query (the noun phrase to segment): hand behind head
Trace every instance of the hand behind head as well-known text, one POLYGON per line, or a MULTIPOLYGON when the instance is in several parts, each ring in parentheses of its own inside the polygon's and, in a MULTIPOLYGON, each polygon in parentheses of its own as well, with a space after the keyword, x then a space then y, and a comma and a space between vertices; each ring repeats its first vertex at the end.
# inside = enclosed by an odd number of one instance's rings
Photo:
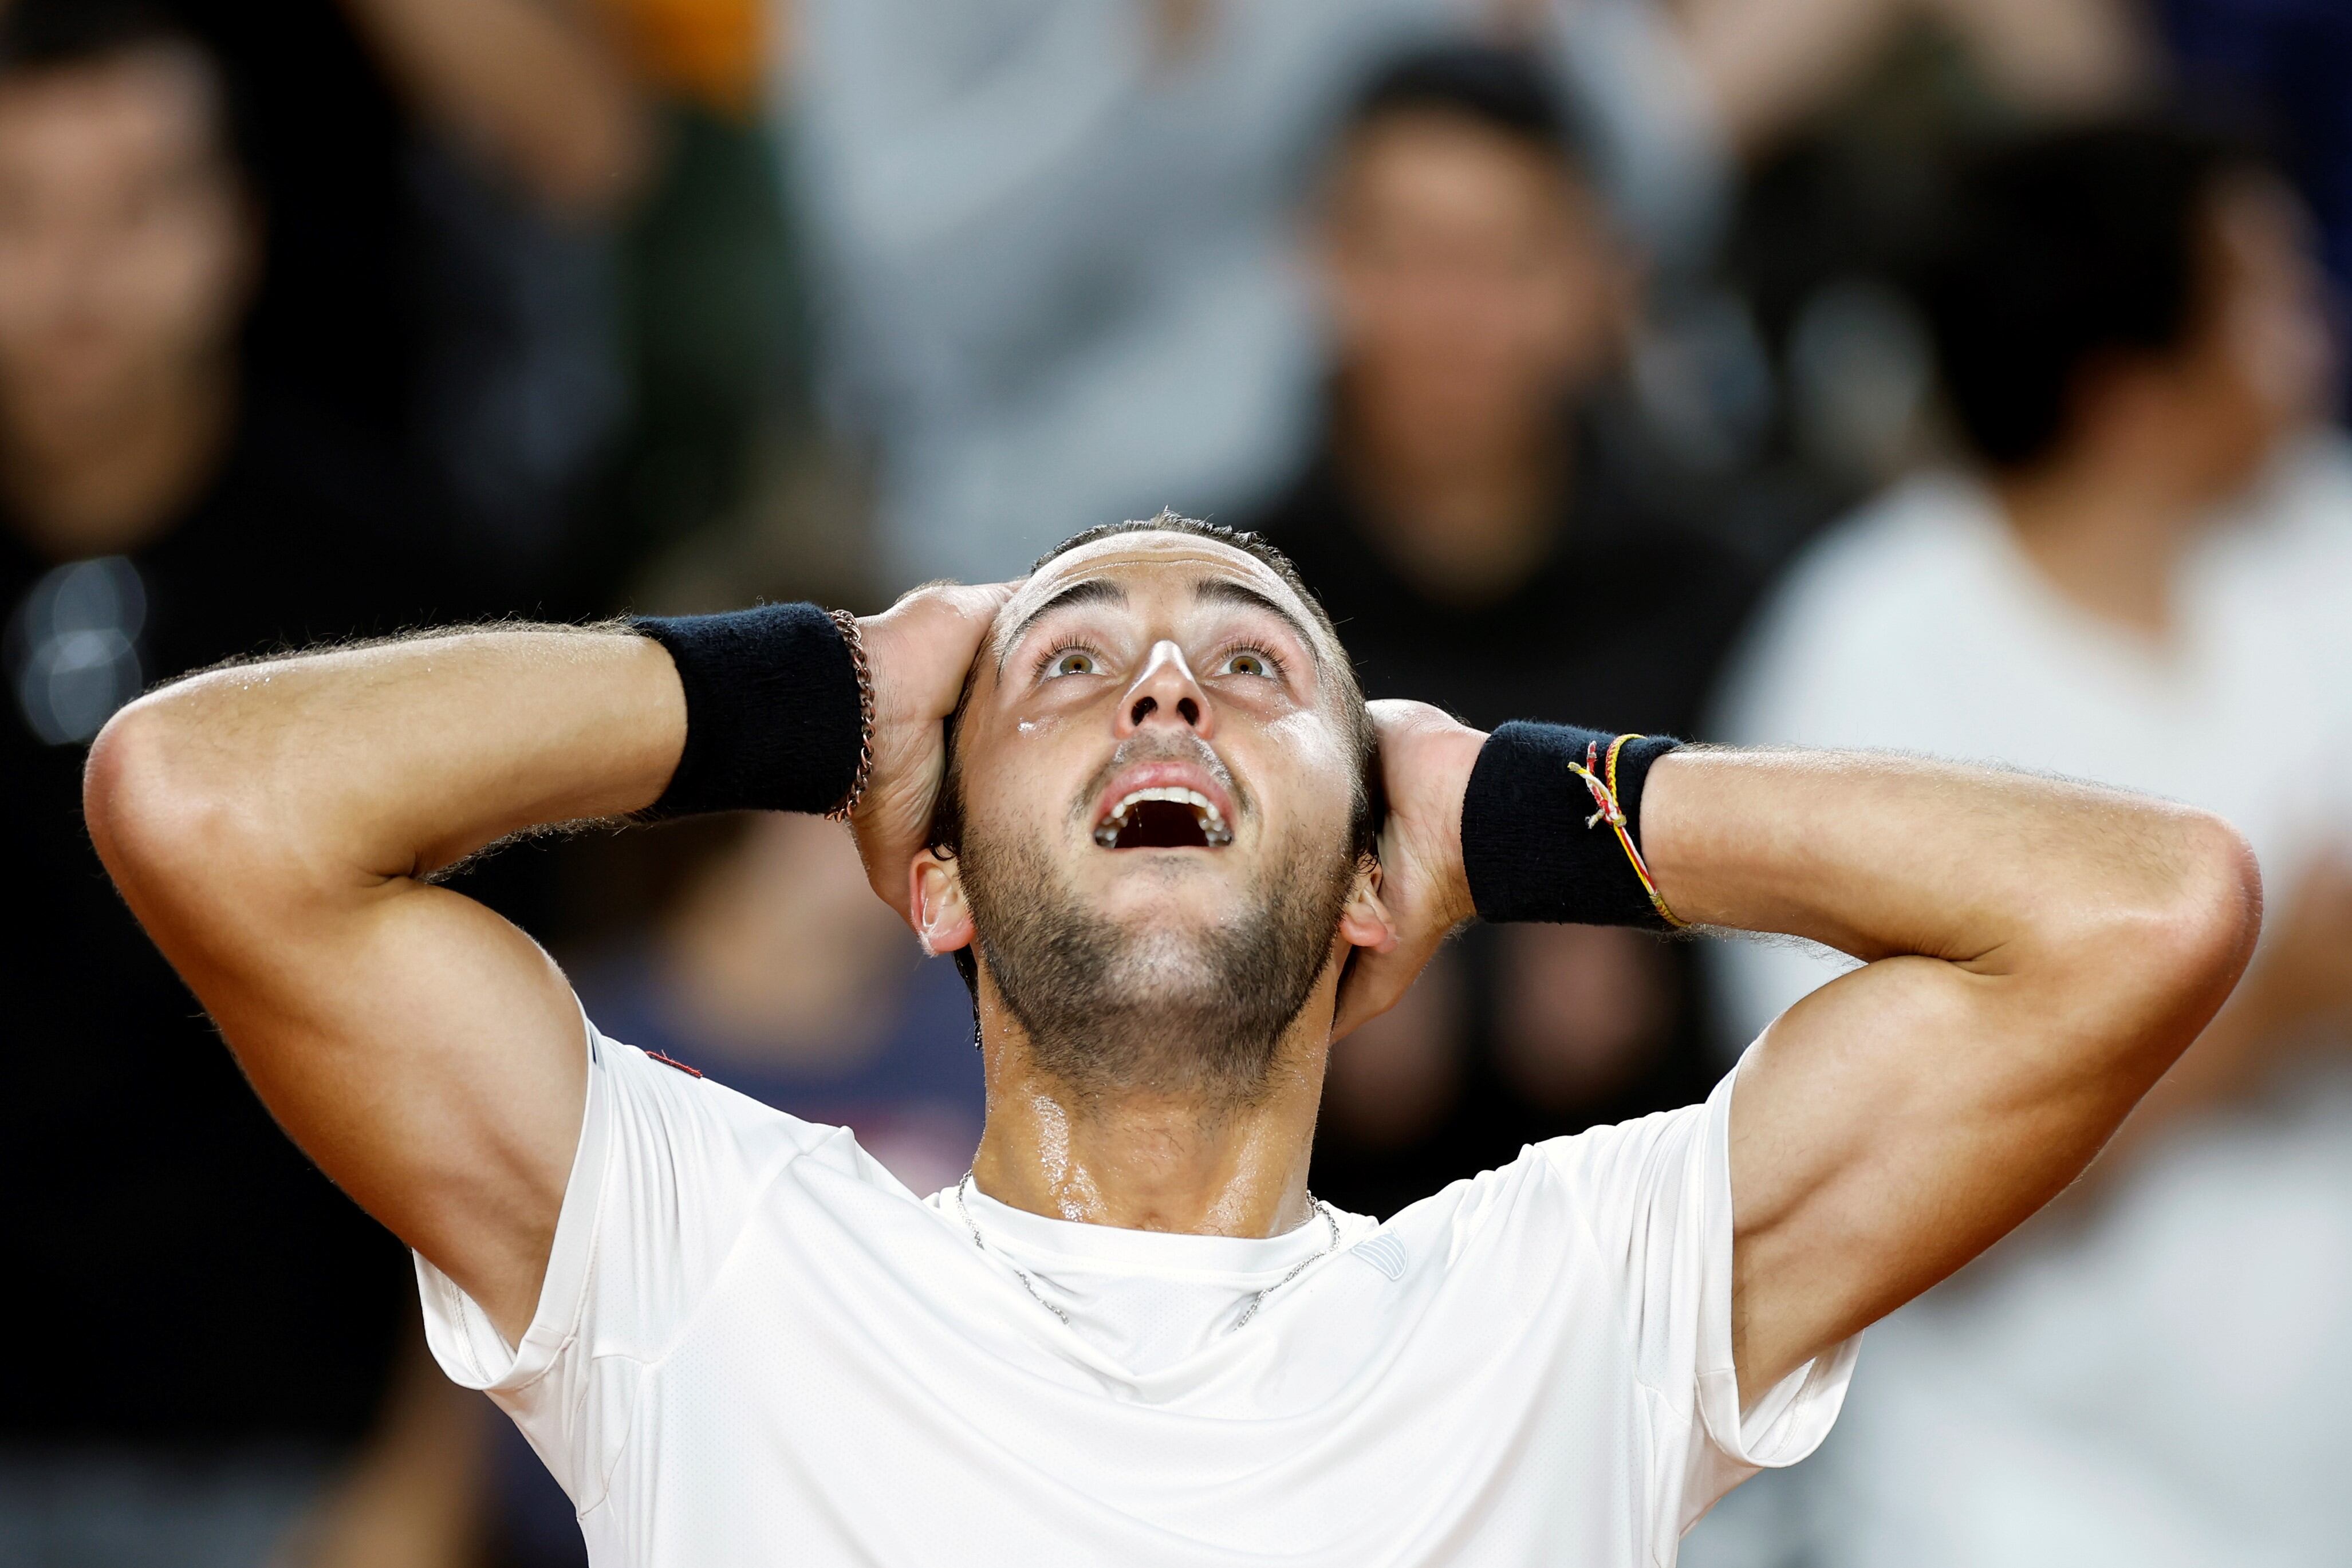
POLYGON ((1475 914, 1462 864, 1461 819, 1465 793, 1486 736, 1425 702, 1389 700, 1370 704, 1378 736, 1377 764, 1389 807, 1380 840, 1381 894, 1393 935, 1384 946, 1359 948, 1342 986, 1333 1029, 1334 1040, 1389 1009, 1402 997, 1448 935, 1475 914))
POLYGON ((931 584, 904 595, 887 612, 860 621, 875 691, 874 765, 869 785, 852 820, 859 849, 873 889, 904 917, 911 910, 908 868, 927 837, 945 763, 944 725, 955 710, 971 668, 996 616, 1018 584, 931 584))

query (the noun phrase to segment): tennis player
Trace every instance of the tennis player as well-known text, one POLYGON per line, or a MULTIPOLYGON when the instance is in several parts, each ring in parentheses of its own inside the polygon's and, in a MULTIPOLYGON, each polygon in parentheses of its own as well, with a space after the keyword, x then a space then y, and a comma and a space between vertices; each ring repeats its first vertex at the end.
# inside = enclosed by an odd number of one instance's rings
MULTIPOLYGON (((414 1247, 436 1354, 509 1412, 575 1501, 595 1563, 1667 1564, 1689 1524, 1754 1468, 1802 1458, 1833 1420, 1865 1325, 1962 1265, 2069 1183, 2225 997, 2259 926, 2258 877, 2242 839, 2214 817, 2106 789, 1897 757, 1715 750, 1527 723, 1482 735, 1414 703, 1365 707, 1333 628, 1280 557, 1252 538, 1169 517, 1079 536, 1016 585, 926 588, 865 622, 799 605, 604 628, 500 627, 243 665, 163 689, 118 715, 91 752, 88 820, 124 895, 216 1020, 264 1100, 324 1170, 414 1247), (598 1032, 538 947, 432 876, 502 837, 552 824, 719 809, 848 807, 877 889, 974 981, 989 1118, 969 1177, 928 1197, 906 1191, 842 1131, 805 1123, 598 1032), (1473 916, 1794 932, 1863 961, 1779 1020, 1704 1104, 1548 1142, 1378 1223, 1316 1201, 1307 1158, 1331 1042, 1393 1001, 1448 931, 1473 916)), ((296 1344, 254 1377, 299 1375, 296 1344)))

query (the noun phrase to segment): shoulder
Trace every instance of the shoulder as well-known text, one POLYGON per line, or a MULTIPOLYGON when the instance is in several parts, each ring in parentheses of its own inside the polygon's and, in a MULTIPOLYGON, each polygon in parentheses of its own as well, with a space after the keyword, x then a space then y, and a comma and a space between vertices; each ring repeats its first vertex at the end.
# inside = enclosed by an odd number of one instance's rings
POLYGON ((593 1032, 593 1071, 604 1091, 614 1135, 636 1162, 654 1161, 688 1176, 711 1196, 723 1188, 747 1192, 763 1186, 786 1165, 804 1161, 866 1184, 896 1185, 886 1171, 861 1149, 848 1129, 792 1116, 706 1076, 688 1061, 613 1039, 593 1032))
POLYGON ((1455 1251, 1498 1237, 1524 1242, 1543 1235, 1564 1243, 1592 1242, 1605 1246, 1637 1223, 1636 1215, 1664 1186, 1679 1184, 1717 1122, 1718 1095, 1708 1100, 1527 1145, 1517 1159, 1450 1186, 1402 1210, 1391 1224, 1422 1233, 1444 1232, 1455 1251))

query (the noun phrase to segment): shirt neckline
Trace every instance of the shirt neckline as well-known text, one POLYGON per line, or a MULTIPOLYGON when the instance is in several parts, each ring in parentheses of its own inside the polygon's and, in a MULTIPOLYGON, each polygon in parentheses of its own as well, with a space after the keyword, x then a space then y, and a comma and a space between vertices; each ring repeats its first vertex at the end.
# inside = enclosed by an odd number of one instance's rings
MULTIPOLYGON (((961 1201, 990 1247, 1056 1269, 1096 1268, 1173 1277, 1241 1279, 1256 1284, 1259 1276, 1278 1276, 1330 1248, 1333 1230, 1319 1210, 1293 1230, 1268 1238, 1241 1237, 1149 1231, 1052 1218, 1010 1206, 981 1191, 976 1181, 961 1187, 961 1201)), ((946 1205, 959 1202, 959 1192, 953 1187, 941 1195, 946 1205)))

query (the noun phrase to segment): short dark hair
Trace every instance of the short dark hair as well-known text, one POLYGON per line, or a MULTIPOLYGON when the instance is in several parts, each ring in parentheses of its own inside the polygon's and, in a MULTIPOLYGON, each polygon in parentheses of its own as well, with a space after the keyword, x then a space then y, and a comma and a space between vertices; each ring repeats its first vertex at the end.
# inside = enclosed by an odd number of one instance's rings
POLYGON ((2042 132, 1982 152, 1961 166, 1945 222, 1920 265, 1918 291, 1929 322, 1952 412, 1976 453, 1995 468, 2024 468, 2049 455, 2065 437, 2071 395, 2083 368, 2106 354, 2158 355, 2180 348, 2194 328, 2205 279, 2200 221, 2221 175, 2262 162, 2250 144, 2200 129, 2153 120, 2093 123, 2042 132))
MULTIPOLYGON (((1165 507, 1152 518, 1097 525, 1073 535, 1039 555, 1030 567, 1033 574, 1064 554, 1110 537, 1146 532, 1175 533, 1213 541, 1248 555, 1268 567, 1306 605, 1328 645, 1318 660, 1319 668, 1336 679, 1348 717, 1356 774, 1350 816, 1351 848, 1360 862, 1375 856, 1384 804, 1378 786, 1375 730, 1359 679, 1330 616, 1286 555, 1264 536, 1183 515, 1165 507)), ((957 743, 974 682, 968 677, 960 701, 946 727, 946 763, 927 843, 936 852, 952 856, 961 845, 963 813, 957 743)), ((972 949, 969 945, 954 953, 957 968, 976 996, 977 973, 972 949)))
POLYGON ((1391 58, 1366 80, 1342 121, 1343 140, 1390 117, 1412 113, 1433 113, 1459 119, 1534 147, 1578 175, 1590 174, 1575 114, 1541 59, 1528 49, 1483 41, 1457 40, 1415 47, 1391 58))
POLYGON ((223 156, 233 165, 244 167, 249 142, 240 94, 227 65, 203 37, 173 14, 145 0, 9 0, 0 7, 0 85, 60 71, 105 66, 137 54, 152 51, 176 54, 199 65, 213 89, 216 133, 223 156))

